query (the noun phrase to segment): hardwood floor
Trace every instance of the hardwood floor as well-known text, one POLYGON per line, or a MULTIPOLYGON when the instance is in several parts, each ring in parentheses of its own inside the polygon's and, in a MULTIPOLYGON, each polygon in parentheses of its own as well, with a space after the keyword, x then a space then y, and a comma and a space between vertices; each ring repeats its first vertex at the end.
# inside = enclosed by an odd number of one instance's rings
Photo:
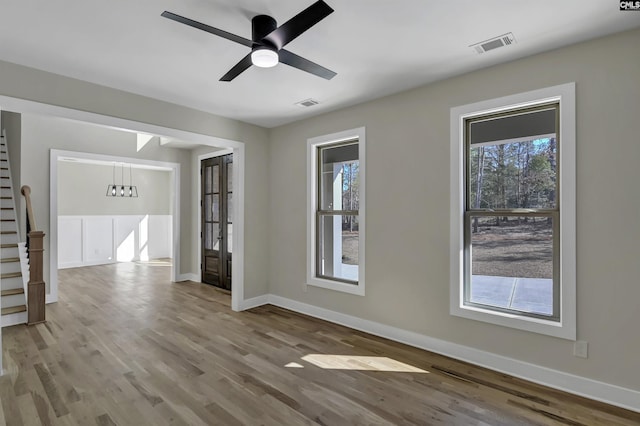
POLYGON ((238 314, 229 309, 230 296, 209 286, 193 283, 169 283, 169 266, 159 264, 120 264, 59 271, 60 301, 47 307, 47 323, 31 327, 16 326, 3 329, 5 375, 0 378, 0 424, 15 425, 377 425, 467 425, 600 425, 640 425, 640 414, 580 398, 275 307, 267 306, 238 314))

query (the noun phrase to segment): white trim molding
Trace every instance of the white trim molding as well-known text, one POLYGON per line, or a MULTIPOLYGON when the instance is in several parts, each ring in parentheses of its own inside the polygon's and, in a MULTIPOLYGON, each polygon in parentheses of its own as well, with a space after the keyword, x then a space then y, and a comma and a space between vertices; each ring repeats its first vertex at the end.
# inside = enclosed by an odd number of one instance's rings
POLYGON ((366 142, 365 127, 353 129, 307 139, 307 252, 306 285, 318 287, 363 296, 365 295, 365 259, 366 209, 366 142), (318 164, 317 147, 333 144, 351 140, 358 140, 359 205, 358 218, 359 225, 358 268, 358 284, 344 283, 339 281, 319 278, 316 273, 316 222, 318 175, 318 164))
POLYGON ((451 108, 450 115, 450 133, 451 137, 450 156, 451 165, 450 188, 450 209, 451 213, 450 234, 450 314, 465 318, 576 341, 576 175, 575 152, 576 127, 575 120, 575 83, 565 84, 480 102, 451 108), (502 312, 464 305, 464 216, 465 212, 464 195, 464 124, 466 118, 544 104, 550 102, 559 102, 560 107, 559 164, 560 201, 560 321, 555 321, 502 312))
POLYGON ((179 274, 175 281, 178 282, 190 281, 198 283, 202 282, 201 281, 199 275, 195 273, 186 273, 182 274, 179 274))
POLYGON ((275 295, 269 294, 249 299, 250 305, 246 309, 268 304, 327 321, 394 341, 449 357, 555 389, 634 411, 640 413, 640 391, 626 388, 556 370, 488 352, 372 321, 345 314, 275 295))
POLYGON ((243 301, 242 305, 241 306, 241 310, 246 310, 261 306, 266 305, 270 303, 269 301, 270 295, 263 295, 255 297, 243 301))

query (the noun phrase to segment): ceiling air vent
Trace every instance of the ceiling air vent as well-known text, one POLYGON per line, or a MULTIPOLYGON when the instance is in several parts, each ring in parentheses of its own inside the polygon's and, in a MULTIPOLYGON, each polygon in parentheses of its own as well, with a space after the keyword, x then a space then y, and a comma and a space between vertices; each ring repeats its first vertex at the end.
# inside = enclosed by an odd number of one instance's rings
POLYGON ((310 98, 296 103, 295 105, 297 105, 303 107, 310 107, 319 104, 319 102, 315 100, 310 98))
POLYGON ((474 49, 477 53, 481 54, 498 48, 510 45, 516 43, 515 37, 512 33, 508 33, 503 35, 471 45, 470 47, 474 49))

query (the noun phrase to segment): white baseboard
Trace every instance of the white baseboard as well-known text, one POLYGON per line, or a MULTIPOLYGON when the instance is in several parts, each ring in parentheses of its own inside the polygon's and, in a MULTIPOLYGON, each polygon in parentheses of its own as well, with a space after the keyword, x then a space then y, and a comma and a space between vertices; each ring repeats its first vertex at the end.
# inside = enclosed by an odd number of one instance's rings
POLYGON ((186 273, 184 274, 178 274, 176 282, 188 281, 199 282, 200 282, 200 278, 199 274, 193 273, 186 273))
POLYGON ((66 269, 82 267, 96 266, 113 264, 118 263, 114 260, 95 260, 93 261, 75 261, 63 263, 59 263, 58 269, 66 269))
POLYGON ((446 356, 553 388, 634 411, 640 412, 640 391, 625 388, 559 371, 446 341, 379 323, 344 314, 282 297, 269 294, 244 301, 242 305, 249 304, 253 307, 267 303, 334 323, 446 356))
POLYGON ((249 299, 247 299, 241 302, 240 307, 240 311, 246 310, 260 306, 268 304, 270 295, 262 295, 249 299))

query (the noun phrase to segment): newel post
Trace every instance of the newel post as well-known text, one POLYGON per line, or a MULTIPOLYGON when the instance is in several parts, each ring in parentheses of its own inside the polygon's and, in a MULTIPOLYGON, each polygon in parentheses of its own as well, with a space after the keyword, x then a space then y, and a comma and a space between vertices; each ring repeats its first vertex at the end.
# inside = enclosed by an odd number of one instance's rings
POLYGON ((33 231, 29 233, 30 243, 29 251, 30 277, 28 284, 28 325, 45 322, 45 283, 43 279, 43 241, 45 234, 41 231, 33 231))
POLYGON ((31 191, 30 187, 25 185, 21 189, 21 193, 25 196, 27 211, 27 221, 33 230, 28 233, 29 242, 28 246, 29 266, 29 275, 27 303, 27 307, 28 315, 27 324, 32 325, 45 322, 45 283, 43 279, 43 255, 44 247, 43 240, 45 235, 44 232, 36 230, 35 219, 33 214, 30 196, 31 191))

